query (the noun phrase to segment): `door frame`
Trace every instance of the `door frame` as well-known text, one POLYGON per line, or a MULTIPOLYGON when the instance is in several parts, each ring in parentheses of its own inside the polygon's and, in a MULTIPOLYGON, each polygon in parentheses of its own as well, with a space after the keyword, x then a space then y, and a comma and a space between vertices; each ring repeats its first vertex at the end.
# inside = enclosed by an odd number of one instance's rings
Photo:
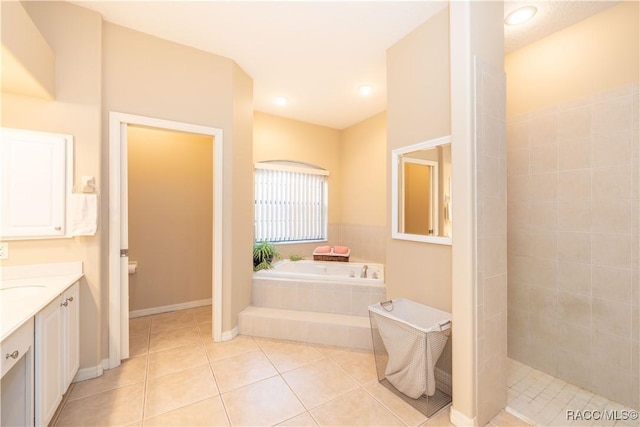
POLYGON ((213 168, 213 255, 212 289, 213 303, 213 339, 217 342, 222 340, 222 264, 223 206, 223 129, 111 111, 109 115, 109 141, 110 155, 109 178, 109 344, 109 369, 120 365, 121 360, 129 356, 129 315, 128 256, 121 257, 121 242, 128 240, 127 182, 127 125, 138 125, 205 135, 213 137, 213 168))

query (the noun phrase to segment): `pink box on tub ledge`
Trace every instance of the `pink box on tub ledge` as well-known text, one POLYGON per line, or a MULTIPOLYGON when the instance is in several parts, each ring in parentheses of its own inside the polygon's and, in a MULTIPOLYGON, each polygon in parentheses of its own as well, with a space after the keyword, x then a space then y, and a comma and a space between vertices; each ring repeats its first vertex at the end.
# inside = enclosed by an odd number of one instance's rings
POLYGON ((337 246, 332 247, 328 246, 320 246, 315 249, 313 253, 313 259, 316 261, 329 261, 348 262, 350 254, 350 248, 343 246, 337 246))

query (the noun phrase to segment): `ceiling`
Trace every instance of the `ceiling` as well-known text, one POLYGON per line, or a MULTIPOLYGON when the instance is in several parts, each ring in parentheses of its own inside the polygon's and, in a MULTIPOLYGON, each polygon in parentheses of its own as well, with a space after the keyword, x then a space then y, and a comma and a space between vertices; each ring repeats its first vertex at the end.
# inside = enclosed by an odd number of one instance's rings
MULTIPOLYGON (((315 1, 75 1, 71 2, 103 14, 104 20, 162 38, 233 59, 254 79, 254 110, 339 129, 347 127, 386 109, 386 50, 448 4, 440 1, 315 1), (365 97, 358 95, 358 88, 364 84, 372 86, 372 94, 365 97), (289 100, 286 106, 276 105, 275 98, 283 95, 289 100)), ((533 1, 538 8, 537 21, 505 30, 505 51, 509 52, 594 14, 616 3, 605 1, 533 1)), ((505 13, 524 2, 505 2, 505 13)))

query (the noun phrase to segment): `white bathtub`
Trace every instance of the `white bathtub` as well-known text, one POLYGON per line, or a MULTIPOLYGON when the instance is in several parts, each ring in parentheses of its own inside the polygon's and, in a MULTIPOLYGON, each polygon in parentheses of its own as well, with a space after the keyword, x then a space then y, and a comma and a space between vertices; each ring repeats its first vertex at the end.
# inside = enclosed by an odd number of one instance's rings
POLYGON ((259 271, 253 274, 252 305, 257 306, 292 310, 364 316, 368 316, 368 305, 386 300, 386 287, 384 283, 384 268, 383 264, 369 263, 302 261, 283 260, 276 263, 273 269, 259 271), (364 265, 367 265, 367 278, 359 278, 364 265), (378 278, 371 278, 375 274, 378 278))
POLYGON ((349 283, 378 284, 384 284, 384 264, 370 263, 338 262, 330 262, 306 260, 296 261, 282 260, 274 264, 273 269, 263 270, 255 273, 255 277, 276 277, 290 279, 316 280, 336 282, 337 281, 349 283), (361 274, 365 265, 367 266, 367 278, 361 278, 361 274))

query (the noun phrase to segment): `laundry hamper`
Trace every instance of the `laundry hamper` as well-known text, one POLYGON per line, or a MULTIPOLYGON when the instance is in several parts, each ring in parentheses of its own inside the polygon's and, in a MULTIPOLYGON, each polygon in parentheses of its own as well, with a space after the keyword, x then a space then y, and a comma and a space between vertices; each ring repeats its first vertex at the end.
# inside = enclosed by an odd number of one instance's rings
POLYGON ((451 402, 451 353, 448 339, 451 333, 451 314, 407 299, 395 299, 368 306, 378 381, 429 418, 451 402))

